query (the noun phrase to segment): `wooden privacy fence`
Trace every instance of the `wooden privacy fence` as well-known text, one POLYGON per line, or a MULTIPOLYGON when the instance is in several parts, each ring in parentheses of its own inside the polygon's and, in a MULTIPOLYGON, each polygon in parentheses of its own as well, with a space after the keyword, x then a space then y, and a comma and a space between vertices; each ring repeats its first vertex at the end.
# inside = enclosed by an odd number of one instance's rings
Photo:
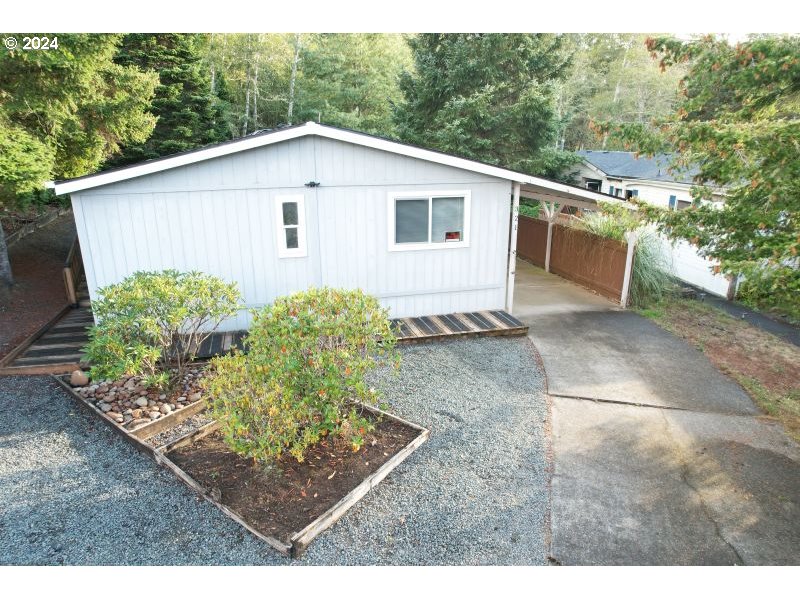
MULTIPOLYGON (((552 227, 552 235, 550 261, 550 271, 584 286, 617 302, 621 300, 626 270, 627 244, 559 224, 555 222, 552 227)), ((545 269, 548 222, 520 215, 517 243, 517 255, 545 269)))

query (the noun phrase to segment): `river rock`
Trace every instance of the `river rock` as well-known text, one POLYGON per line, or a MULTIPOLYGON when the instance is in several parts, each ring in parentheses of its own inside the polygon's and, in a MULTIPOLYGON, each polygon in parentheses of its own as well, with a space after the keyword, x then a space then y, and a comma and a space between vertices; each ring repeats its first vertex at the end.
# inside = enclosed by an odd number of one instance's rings
POLYGON ((98 406, 101 411, 105 413, 107 413, 111 411, 112 407, 110 404, 104 403, 100 403, 98 406))
POLYGON ((139 397, 135 402, 136 405, 143 408, 147 406, 148 406, 148 399, 145 397, 139 397))
POLYGON ((168 404, 162 404, 159 409, 161 413, 166 414, 164 415, 171 413, 172 409, 170 405, 168 404))
POLYGON ((70 384, 74 387, 86 386, 89 382, 89 378, 82 370, 78 369, 78 370, 73 371, 70 377, 70 384))
POLYGON ((200 400, 201 398, 201 394, 200 392, 196 392, 191 394, 188 396, 188 401, 191 402, 195 402, 200 400))

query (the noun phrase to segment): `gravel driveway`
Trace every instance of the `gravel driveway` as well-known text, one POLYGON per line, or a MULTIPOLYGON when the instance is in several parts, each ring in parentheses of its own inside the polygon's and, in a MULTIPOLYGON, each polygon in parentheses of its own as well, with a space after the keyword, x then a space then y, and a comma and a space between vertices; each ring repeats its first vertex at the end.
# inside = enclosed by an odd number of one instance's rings
MULTIPOLYGON (((547 411, 542 374, 526 338, 485 338, 406 347, 402 350, 404 362, 399 377, 385 378, 384 385, 393 412, 432 429, 430 439, 331 529, 315 540, 298 564, 543 564, 547 558, 545 544, 549 498, 546 467, 546 439, 547 411)), ((0 378, 0 564, 286 564, 290 563, 192 493, 189 489, 72 404, 72 400, 46 378, 0 378)))

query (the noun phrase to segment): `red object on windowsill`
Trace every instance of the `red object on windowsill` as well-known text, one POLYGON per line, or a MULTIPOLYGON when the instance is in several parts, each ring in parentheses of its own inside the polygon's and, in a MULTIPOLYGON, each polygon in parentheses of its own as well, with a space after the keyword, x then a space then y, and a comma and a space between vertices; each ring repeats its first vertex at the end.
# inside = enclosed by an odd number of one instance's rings
POLYGON ((461 233, 458 231, 453 231, 451 232, 446 232, 445 235, 445 240, 446 242, 457 241, 461 241, 461 233))

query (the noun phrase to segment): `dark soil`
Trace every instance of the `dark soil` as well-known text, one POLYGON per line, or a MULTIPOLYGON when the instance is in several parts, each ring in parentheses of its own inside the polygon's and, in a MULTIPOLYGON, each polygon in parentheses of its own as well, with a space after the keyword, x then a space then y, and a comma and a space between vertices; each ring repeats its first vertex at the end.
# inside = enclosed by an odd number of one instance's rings
POLYGON ((15 282, 8 303, 0 306, 0 358, 55 316, 67 303, 62 270, 75 235, 75 227, 72 213, 67 213, 44 227, 23 238, 9 248, 9 257, 15 282))
POLYGON ((204 487, 219 495, 220 501, 243 517, 246 522, 262 533, 289 544, 291 536, 305 527, 334 505, 394 455, 419 435, 419 431, 408 426, 389 419, 381 419, 373 432, 364 436, 365 444, 359 451, 353 452, 349 444, 340 438, 322 441, 309 451, 304 463, 298 463, 293 457, 286 455, 273 465, 265 467, 232 452, 224 443, 220 432, 215 432, 189 446, 175 450, 167 455, 171 460, 204 487))

